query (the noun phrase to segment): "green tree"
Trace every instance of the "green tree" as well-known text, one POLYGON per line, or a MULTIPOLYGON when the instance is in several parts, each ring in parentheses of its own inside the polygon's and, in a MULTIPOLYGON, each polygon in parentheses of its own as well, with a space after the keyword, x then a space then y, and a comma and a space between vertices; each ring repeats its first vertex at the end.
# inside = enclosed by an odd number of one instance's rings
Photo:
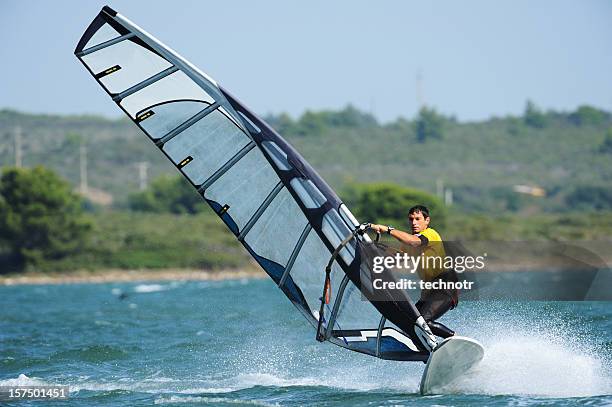
POLYGON ((566 198, 567 205, 572 209, 587 210, 593 209, 598 210, 608 210, 612 209, 612 191, 609 187, 589 185, 583 185, 575 188, 573 192, 569 194, 566 198))
POLYGON ((593 125, 595 126, 604 124, 608 120, 608 115, 605 111, 586 105, 582 105, 574 112, 569 115, 570 122, 577 126, 593 125))
POLYGON ((546 116, 531 100, 527 100, 524 116, 524 121, 526 125, 535 128, 544 128, 547 123, 546 116))
POLYGON ((83 141, 84 141, 83 138, 80 134, 72 132, 70 132, 65 135, 63 142, 63 146, 70 148, 77 148, 77 150, 83 141))
POLYGON ((307 111, 294 123, 290 122, 290 118, 286 115, 274 116, 270 117, 272 126, 277 125, 279 129, 283 127, 290 129, 287 134, 291 134, 299 136, 318 136, 323 134, 331 128, 345 128, 358 129, 375 127, 379 124, 373 115, 362 112, 350 104, 340 111, 321 111, 317 112, 307 111))
POLYGON ((525 127, 523 121, 522 121, 518 118, 514 117, 510 117, 506 119, 507 127, 507 131, 513 136, 520 136, 524 134, 524 131, 525 127))
POLYGON ((294 132, 295 123, 290 116, 286 113, 282 113, 278 115, 269 114, 264 119, 267 123, 281 135, 292 135, 294 132))
POLYGON ((153 212, 164 213, 162 212, 179 214, 182 213, 194 214, 202 211, 205 207, 202 199, 190 184, 182 177, 177 177, 163 176, 154 180, 149 187, 144 191, 130 195, 128 199, 130 208, 137 211, 153 212))
POLYGON ((432 226, 443 228, 446 222, 446 210, 442 203, 437 197, 422 191, 389 183, 372 183, 370 184, 351 184, 345 188, 343 195, 344 200, 360 221, 383 223, 388 222, 400 227, 406 227, 409 208, 418 204, 427 206, 432 217, 432 226))
POLYGON ((349 104, 344 109, 337 112, 324 112, 324 120, 329 126, 336 127, 366 128, 370 127, 374 127, 378 125, 377 120, 371 114, 362 112, 353 106, 349 104))
POLYGON ((19 168, 8 168, 3 171, 0 180, 0 241, 20 267, 36 266, 47 260, 59 259, 79 250, 84 246, 92 226, 90 222, 82 213, 82 202, 79 196, 73 192, 69 184, 52 171, 40 166, 31 169, 19 168))
POLYGON ((415 122, 415 128, 417 141, 421 143, 431 139, 443 139, 444 124, 445 120, 443 116, 438 114, 433 108, 422 107, 415 122))
POLYGON ((604 140, 601 145, 599 149, 601 153, 608 154, 612 154, 612 127, 609 127, 607 131, 604 140))
POLYGON ((299 119, 296 124, 293 128, 295 135, 300 136, 320 136, 324 131, 326 126, 325 124, 324 115, 320 113, 309 111, 307 110, 299 119))
POLYGON ((384 126, 385 128, 390 130, 397 131, 405 133, 412 133, 414 129, 414 126, 412 122, 402 117, 398 117, 395 121, 389 123, 384 126))

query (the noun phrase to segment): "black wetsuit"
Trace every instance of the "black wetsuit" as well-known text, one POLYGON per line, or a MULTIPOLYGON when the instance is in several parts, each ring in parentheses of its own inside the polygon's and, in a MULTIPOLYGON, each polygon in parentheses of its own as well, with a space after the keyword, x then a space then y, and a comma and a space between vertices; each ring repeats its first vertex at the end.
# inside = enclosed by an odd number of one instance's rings
MULTIPOLYGON (((444 325, 435 321, 449 310, 455 308, 458 303, 458 294, 457 290, 441 289, 430 289, 421 291, 421 297, 415 305, 429 326, 434 335, 446 338, 454 335, 456 333, 444 325)), ((453 269, 444 271, 435 277, 433 281, 453 282, 457 282, 457 276, 453 269)), ((417 234, 421 242, 420 247, 428 246, 430 243, 427 237, 422 234, 417 234)), ((439 242, 433 242, 433 244, 443 244, 441 241, 439 242)))
MULTIPOLYGON (((445 338, 455 335, 454 331, 439 322, 435 321, 449 310, 455 308, 458 302, 456 290, 437 289, 435 290, 428 290, 422 294, 420 299, 415 305, 431 329, 434 335, 445 338)), ((435 281, 455 281, 456 277, 453 270, 449 270, 444 272, 437 277, 435 281)))

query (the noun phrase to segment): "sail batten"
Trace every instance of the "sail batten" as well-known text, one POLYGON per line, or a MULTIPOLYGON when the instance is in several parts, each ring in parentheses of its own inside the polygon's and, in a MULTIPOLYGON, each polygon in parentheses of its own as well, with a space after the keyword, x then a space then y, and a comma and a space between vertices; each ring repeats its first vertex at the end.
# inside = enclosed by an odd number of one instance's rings
POLYGON ((312 229, 312 225, 308 223, 305 227, 295 247, 292 252, 284 272, 278 284, 280 287, 284 284, 291 271, 297 257, 308 235, 312 229))
POLYGON ((140 90, 141 90, 155 82, 156 82, 177 71, 179 69, 174 66, 171 66, 163 71, 150 77, 147 79, 129 88, 117 95, 113 96, 113 100, 118 103, 122 101, 125 98, 140 90))
POLYGON ((183 123, 171 130, 158 141, 155 143, 159 147, 166 143, 179 134, 187 129, 193 125, 220 106, 219 102, 216 102, 206 107, 183 123))
POLYGON ((248 233, 264 212, 269 206, 271 202, 275 199, 284 186, 279 180, 279 182, 265 199, 260 206, 248 221, 242 230, 237 239, 242 242, 248 233))
POLYGON ((129 33, 106 41, 100 44, 92 46, 78 53, 77 56, 81 57, 92 53, 98 51, 102 49, 118 43, 127 39, 134 37, 136 35, 133 33, 129 33))
POLYGON ((224 174, 235 164, 252 150, 256 146, 255 142, 250 142, 237 153, 233 157, 220 167, 218 171, 213 174, 205 181, 198 187, 198 192, 202 193, 214 183, 218 179, 224 174))

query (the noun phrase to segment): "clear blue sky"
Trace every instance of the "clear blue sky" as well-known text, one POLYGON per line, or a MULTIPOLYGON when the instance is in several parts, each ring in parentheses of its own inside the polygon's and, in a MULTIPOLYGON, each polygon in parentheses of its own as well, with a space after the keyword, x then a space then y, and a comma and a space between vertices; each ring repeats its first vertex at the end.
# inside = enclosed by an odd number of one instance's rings
POLYGON ((119 118, 119 110, 89 76, 73 55, 73 50, 83 31, 104 4, 108 4, 160 39, 210 75, 255 111, 261 114, 287 112, 295 117, 307 109, 338 109, 350 103, 386 121, 400 116, 413 117, 417 109, 416 76, 421 71, 424 102, 447 114, 454 114, 461 120, 480 120, 495 115, 520 114, 528 97, 544 109, 571 110, 585 103, 612 111, 612 2, 608 1, 385 1, 185 1, 68 1, 0 0, 0 59, 2 63, 0 79, 0 107, 32 112, 72 114, 87 113, 119 118))

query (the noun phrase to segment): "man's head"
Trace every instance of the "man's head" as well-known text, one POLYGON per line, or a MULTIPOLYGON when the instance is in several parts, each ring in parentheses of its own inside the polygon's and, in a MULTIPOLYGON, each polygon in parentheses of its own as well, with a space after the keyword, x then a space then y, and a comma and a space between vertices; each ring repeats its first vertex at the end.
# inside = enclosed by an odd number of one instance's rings
POLYGON ((413 233, 419 233, 426 229, 429 225, 430 221, 430 217, 428 208, 422 205, 416 205, 409 209, 408 216, 409 222, 413 233))

